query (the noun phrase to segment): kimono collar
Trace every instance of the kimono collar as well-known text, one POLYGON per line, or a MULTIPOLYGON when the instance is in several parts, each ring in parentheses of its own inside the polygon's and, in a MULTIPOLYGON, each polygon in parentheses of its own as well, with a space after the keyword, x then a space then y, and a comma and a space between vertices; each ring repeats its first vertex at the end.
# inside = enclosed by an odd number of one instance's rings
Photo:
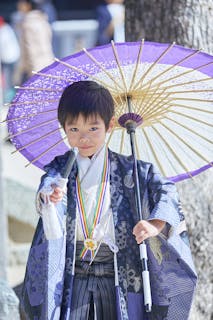
POLYGON ((82 157, 79 153, 77 156, 78 173, 80 182, 81 182, 81 187, 84 189, 90 188, 90 187, 100 183, 101 176, 104 163, 105 153, 106 149, 106 145, 103 145, 92 157, 91 159, 87 157, 82 157))

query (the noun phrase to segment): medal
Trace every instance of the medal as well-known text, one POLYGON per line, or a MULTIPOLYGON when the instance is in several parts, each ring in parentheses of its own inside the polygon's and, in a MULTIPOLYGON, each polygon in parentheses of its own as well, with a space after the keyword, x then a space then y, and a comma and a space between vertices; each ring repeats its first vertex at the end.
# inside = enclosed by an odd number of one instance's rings
POLYGON ((96 240, 87 238, 87 239, 84 240, 84 245, 87 250, 89 250, 93 251, 97 249, 97 242, 96 240))
POLYGON ((78 208, 80 215, 80 220, 83 233, 84 237, 84 246, 81 252, 80 256, 83 260, 88 252, 90 252, 91 256, 91 260, 94 255, 97 248, 97 241, 93 239, 93 232, 96 226, 99 222, 101 217, 106 191, 107 184, 109 177, 109 164, 108 153, 106 149, 103 169, 101 178, 101 182, 99 187, 97 199, 97 202, 94 213, 93 221, 91 226, 89 226, 87 219, 83 198, 83 196, 80 184, 79 178, 77 176, 76 183, 76 195, 78 208))

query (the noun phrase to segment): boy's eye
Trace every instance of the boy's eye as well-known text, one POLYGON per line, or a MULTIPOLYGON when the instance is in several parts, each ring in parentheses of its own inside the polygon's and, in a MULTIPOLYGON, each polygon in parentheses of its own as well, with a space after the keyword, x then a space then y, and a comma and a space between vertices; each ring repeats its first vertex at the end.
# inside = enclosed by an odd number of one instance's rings
POLYGON ((89 131, 95 131, 99 129, 97 127, 93 127, 89 129, 91 130, 89 131))
POLYGON ((70 131, 73 132, 77 132, 79 130, 76 128, 70 128, 70 131))

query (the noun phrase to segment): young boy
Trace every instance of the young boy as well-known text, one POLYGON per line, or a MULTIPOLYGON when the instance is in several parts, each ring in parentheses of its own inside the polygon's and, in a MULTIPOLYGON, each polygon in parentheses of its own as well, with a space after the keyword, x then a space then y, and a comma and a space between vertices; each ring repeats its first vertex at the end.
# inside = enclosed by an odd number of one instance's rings
POLYGON ((112 129, 115 121, 113 100, 108 90, 93 81, 79 81, 68 86, 64 91, 59 103, 58 118, 65 131, 71 147, 77 147, 79 151, 76 161, 70 173, 67 185, 67 205, 64 205, 64 192, 57 184, 57 178, 66 164, 68 154, 56 157, 45 169, 46 173, 43 177, 39 189, 39 209, 41 216, 34 238, 30 252, 24 284, 22 305, 27 319, 82 320, 92 319, 105 320, 123 319, 138 320, 152 319, 183 320, 188 318, 196 281, 196 276, 187 240, 186 232, 177 194, 173 183, 161 177, 152 164, 138 161, 139 180, 143 215, 145 219, 138 222, 134 200, 133 163, 132 157, 126 157, 110 151, 105 144, 105 137, 112 129), (62 238, 48 241, 45 237, 42 224, 43 189, 51 187, 49 199, 56 206, 62 227, 64 218, 66 214, 66 225, 62 238), (143 298, 143 285, 141 275, 141 265, 138 245, 145 239, 147 244, 151 288, 153 305, 150 313, 145 313, 143 298))

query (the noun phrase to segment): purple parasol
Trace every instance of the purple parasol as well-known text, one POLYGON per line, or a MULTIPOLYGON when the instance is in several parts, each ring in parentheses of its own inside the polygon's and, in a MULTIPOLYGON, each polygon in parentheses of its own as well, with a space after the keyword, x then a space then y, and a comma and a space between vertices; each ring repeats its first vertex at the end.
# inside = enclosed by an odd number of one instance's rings
POLYGON ((121 43, 111 44, 86 50, 57 61, 36 74, 20 87, 10 106, 7 117, 8 130, 10 139, 18 151, 22 153, 29 161, 40 168, 51 161, 54 157, 67 151, 66 138, 57 121, 57 109, 59 100, 64 88, 75 81, 84 80, 95 80, 109 89, 113 97, 115 104, 117 122, 113 131, 107 140, 109 147, 113 150, 127 155, 131 153, 130 143, 124 128, 119 123, 118 119, 124 114, 132 114, 133 118, 139 117, 142 121, 138 124, 135 137, 137 158, 153 163, 158 167, 162 174, 177 182, 195 175, 211 167, 213 158, 212 145, 213 138, 212 127, 213 85, 213 57, 205 53, 173 44, 169 45, 142 41, 143 42, 121 43), (131 99, 131 111, 128 107, 127 99, 131 99))

